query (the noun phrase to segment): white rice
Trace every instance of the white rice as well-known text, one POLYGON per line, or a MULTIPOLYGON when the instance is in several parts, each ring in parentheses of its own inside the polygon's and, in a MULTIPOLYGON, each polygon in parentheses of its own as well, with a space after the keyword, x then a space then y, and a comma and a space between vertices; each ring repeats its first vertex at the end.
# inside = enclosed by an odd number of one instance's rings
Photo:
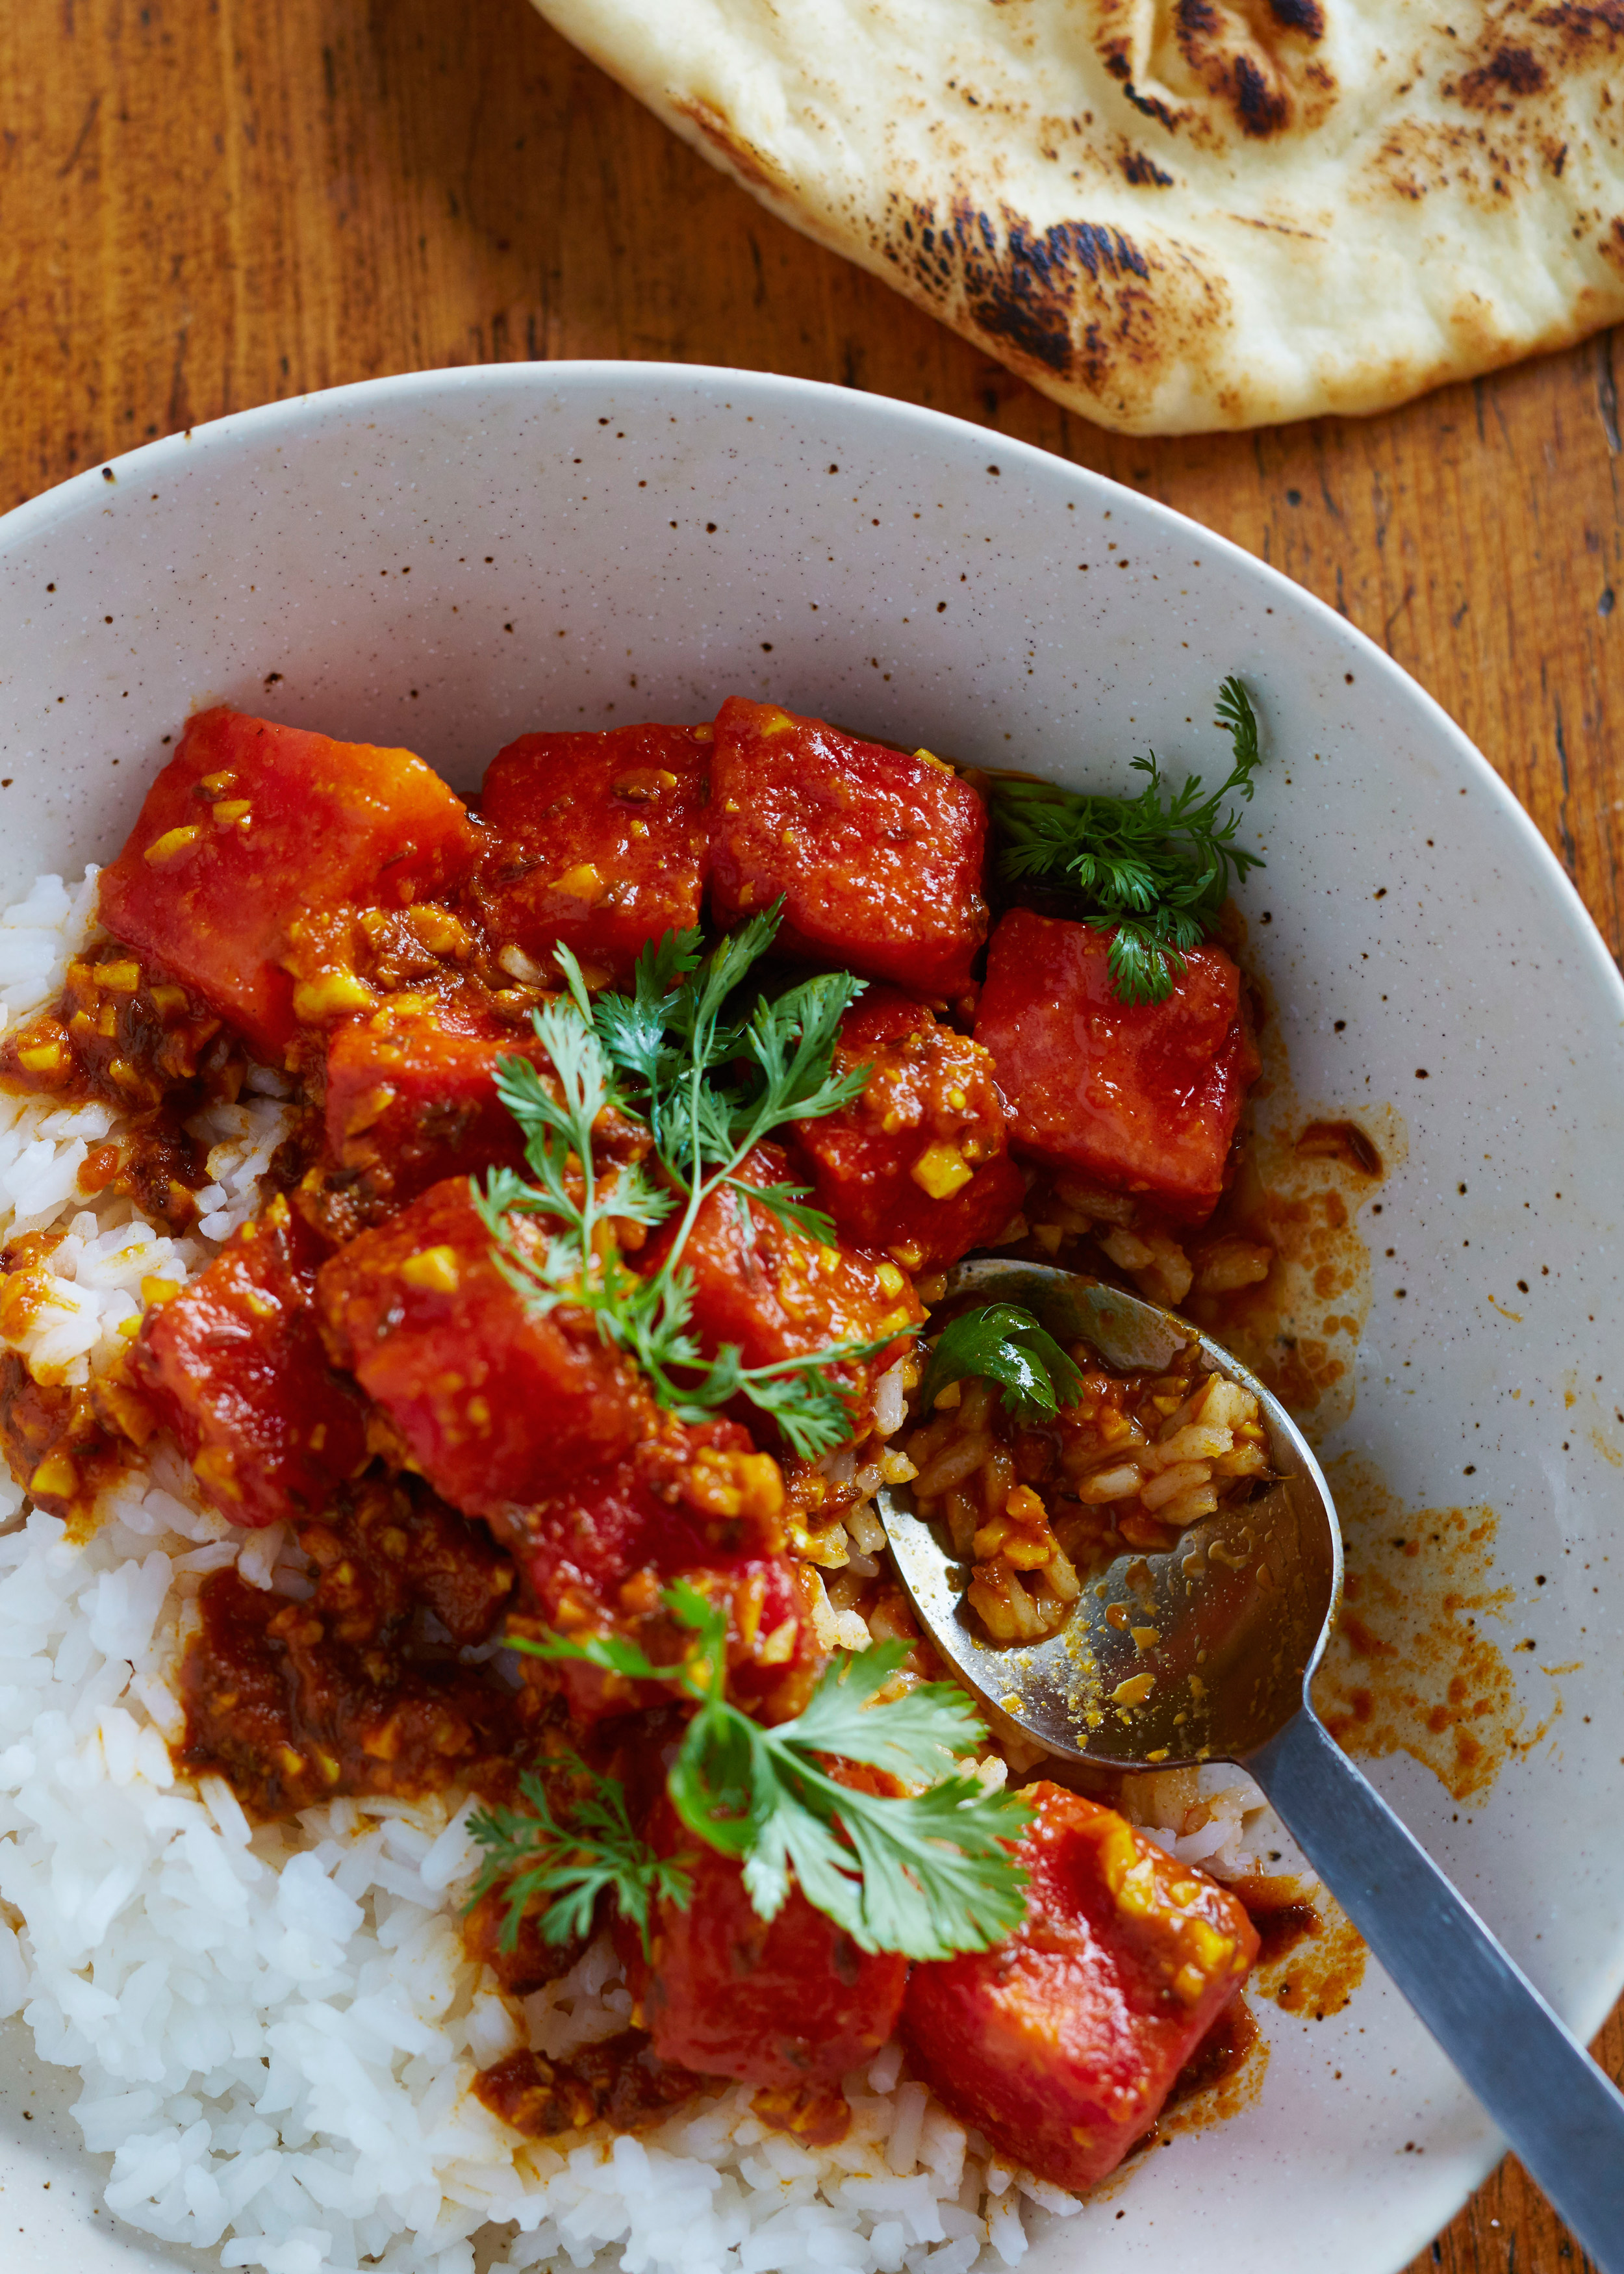
POLYGON ((1164 1773, 1125 1779, 1122 1805, 1129 1818, 1166 1852, 1222 1881, 1270 1880, 1277 1883, 1276 1900, 1310 1901, 1320 1884, 1309 1864, 1253 1780, 1229 1763, 1214 1763, 1192 1772, 1164 1773), (1179 1789, 1180 1783, 1194 1788, 1187 1793, 1179 1789))
MULTIPOLYGON (((177 1777, 164 1742, 182 1727, 171 1676, 188 1601, 207 1573, 236 1558, 240 1536, 164 1485, 133 1477, 105 1497, 102 1525, 83 1547, 40 1511, 0 1544, 0 2014, 24 2013, 44 2059, 79 2069, 85 2088, 76 2110, 89 2150, 112 2156, 107 2207, 146 2233, 282 2274, 379 2267, 401 2274, 473 2274, 472 2237, 493 2223, 514 2235, 491 2263, 748 2274, 773 2269, 964 2274, 981 2259, 1012 2266, 1025 2252, 1034 2212, 1073 2210, 1071 2198, 1002 2165, 899 2070, 896 2047, 851 2081, 853 2127, 837 2149, 813 2153, 760 2126, 746 2086, 704 2093, 640 2137, 592 2136, 568 2153, 520 2142, 471 2097, 474 2074, 523 2041, 556 2057, 626 2026, 628 1999, 606 1944, 516 2012, 464 1954, 457 1921, 477 1859, 460 1808, 345 1799, 254 1831, 222 1780, 177 1777)), ((271 1577, 267 1534, 247 1577, 271 1577)))
POLYGON ((98 869, 92 865, 80 883, 69 889, 58 875, 41 876, 26 898, 0 914, 0 1032, 46 1006, 60 990, 70 958, 81 948, 95 926, 98 869))
MULTIPOLYGON (((78 1179, 91 1148, 113 1134, 118 1118, 114 1109, 99 1102, 64 1105, 49 1097, 0 1095, 0 1236, 10 1239, 56 1225, 71 1206, 85 1207, 78 1179)), ((70 890, 56 875, 39 878, 26 899, 0 914, 0 1034, 48 1006, 60 990, 70 958, 82 950, 96 930, 96 867, 70 890)), ((239 1103, 209 1108, 190 1125, 190 1133, 209 1148, 206 1163, 211 1183, 199 1196, 202 1213, 198 1230, 207 1243, 218 1243, 254 1210, 259 1178, 292 1123, 287 1081, 269 1070, 255 1070, 239 1103)), ((104 1225, 128 1222, 132 1213, 126 1204, 111 1202, 98 1216, 104 1225)))
MULTIPOLYGON (((91 1146, 107 1138, 117 1118, 111 1109, 100 1104, 62 1107, 48 1098, 0 1096, 0 1232, 11 1237, 49 1226, 78 1193, 78 1177, 91 1146)), ((53 999, 61 988, 68 960, 85 943, 94 926, 97 870, 93 867, 71 891, 57 875, 40 877, 26 898, 0 914, 0 1033, 30 1017, 53 999)))
POLYGON ((117 1119, 110 1107, 94 1102, 78 1105, 60 1105, 48 1098, 0 1095, 0 1186, 4 1187, 3 1230, 8 1238, 48 1228, 79 1194, 79 1178, 91 1147, 108 1137, 117 1119))
POLYGON ((104 1231, 96 1212, 83 1207, 68 1220, 65 1234, 43 1263, 13 1277, 13 1291, 6 1307, 4 1344, 22 1353, 37 1381, 53 1383, 84 1383, 103 1370, 129 1342, 120 1327, 142 1314, 144 1282, 175 1287, 185 1281, 194 1261, 190 1247, 158 1232, 137 1216, 104 1231))
POLYGON ((260 1200, 259 1181, 293 1124, 294 1110, 283 1102, 289 1087, 282 1077, 266 1069, 254 1069, 239 1103, 208 1107, 188 1125, 189 1133, 208 1147, 205 1165, 211 1182, 197 1193, 199 1235, 212 1242, 222 1241, 254 1212, 260 1200))
MULTIPOLYGON (((416 1805, 348 1798, 254 1830, 222 1779, 178 1776, 167 1749, 184 1729, 174 1672, 203 1577, 234 1562, 250 1585, 302 1594, 310 1585, 286 1525, 244 1535, 199 1502, 179 1457, 161 1449, 104 1496, 95 1533, 80 1545, 1 1477, 0 1635, 0 2015, 23 2014, 43 2058, 81 2073, 77 2113, 89 2152, 109 2159, 106 2206, 143 2233, 278 2274, 472 2274, 480 2268, 559 2266, 650 2274, 944 2274, 1018 2264, 1042 2219, 1075 2212, 1075 2199, 1002 2162, 906 2074, 897 2044, 846 2082, 853 2123, 838 2147, 814 2152, 761 2125, 748 2085, 703 2092, 639 2136, 590 2134, 568 2152, 521 2141, 472 2097, 475 2074, 525 2042, 555 2059, 626 2026, 630 2002, 607 1942, 594 1945, 571 1975, 515 2007, 465 1954, 458 1924, 477 1859, 455 1794, 416 1805)), ((255 1206, 259 1179, 291 1120, 281 1079, 268 1073, 194 1124, 211 1177, 196 1234, 173 1239, 119 1200, 88 1203, 76 1184, 86 1150, 114 1128, 106 1108, 0 1099, 0 1235, 56 1226, 64 1233, 18 1311, 16 1346, 42 1378, 80 1383, 109 1364, 156 1284, 184 1282, 255 1206)), ((0 1028, 49 1002, 93 920, 94 870, 78 889, 48 877, 0 921, 0 1028)), ((1162 1826, 1163 1845, 1218 1871, 1248 1869, 1258 1796, 1230 1786, 1198 1830, 1162 1826)), ((901 1373, 884 1384, 885 1421, 901 1421, 901 1373)))
MULTIPOLYGON (((477 2235, 481 2265, 622 2267, 630 2274, 925 2274, 1019 2263, 1034 2219, 1075 2211, 1072 2198, 1004 2164, 902 2073, 897 2046, 848 2082, 853 2125, 837 2149, 812 2152, 758 2122, 748 2085, 705 2092, 638 2137, 592 2134, 567 2153, 520 2141, 472 2097, 474 2074, 526 2041, 555 2058, 625 2027, 630 2001, 606 1941, 519 2010, 465 1954, 458 1924, 477 1858, 455 1795, 421 1804, 343 1800, 255 1831, 222 1780, 177 1776, 168 1751, 184 1727, 173 1675, 203 1577, 235 1562, 250 1584, 297 1594, 309 1587, 285 1525, 244 1535, 199 1502, 179 1458, 161 1450, 104 1495, 94 1535, 81 1545, 1 1479, 0 1658, 0 2014, 23 2014, 44 2059, 80 2071, 79 2120, 89 2151, 110 2158, 107 2207, 144 2233, 271 2274, 472 2274, 477 2235)), ((88 1150, 117 1128, 107 1107, 0 1099, 0 1235, 54 1228, 62 1237, 17 1295, 11 1340, 40 1379, 80 1384, 109 1365, 154 1291, 188 1279, 258 1204, 260 1178, 292 1121, 283 1081, 259 1073, 237 1105, 212 1108, 192 1123, 210 1177, 195 1232, 178 1239, 147 1223, 125 1200, 86 1201, 77 1178, 88 1150)), ((94 924, 94 871, 75 890, 49 877, 0 920, 0 1031, 47 1005, 94 924)))

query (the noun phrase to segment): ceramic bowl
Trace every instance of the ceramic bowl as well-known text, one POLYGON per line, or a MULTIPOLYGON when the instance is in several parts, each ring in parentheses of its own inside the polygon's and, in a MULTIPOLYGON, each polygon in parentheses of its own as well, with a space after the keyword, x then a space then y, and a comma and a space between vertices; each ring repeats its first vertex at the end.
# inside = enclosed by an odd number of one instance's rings
MULTIPOLYGON (((1284 578, 1176 514, 1053 457, 921 410, 833 388, 724 370, 588 364, 502 366, 385 380, 253 411, 148 447, 76 478, 0 523, 0 886, 109 856, 186 713, 221 702, 355 739, 410 744, 463 787, 521 730, 710 715, 724 693, 747 693, 981 764, 1016 764, 1071 784, 1126 788, 1135 752, 1209 769, 1225 755, 1210 723, 1218 681, 1238 671, 1258 696, 1268 748, 1247 827, 1268 861, 1239 895, 1302 1116, 1372 1115, 1402 1136, 1362 1234, 1374 1258, 1343 1418, 1322 1449, 1373 1463, 1403 1512, 1485 1502, 1499 1518, 1479 1618, 1514 1675, 1525 1736, 1483 1796, 1461 1801, 1404 1751, 1373 1764, 1376 1781, 1568 2020, 1591 2032, 1624 1981, 1624 1773, 1616 1696, 1624 1563, 1613 1548, 1621 1463, 1618 1149, 1624 1120, 1623 990, 1603 944, 1528 817, 1447 718, 1366 639, 1284 578)), ((1036 2245, 1035 2274, 1094 2265, 1219 2274, 1388 2274, 1428 2242, 1500 2153, 1487 2123, 1374 1969, 1339 2015, 1267 2011, 1271 2054, 1260 2092, 1229 2121, 1182 2135, 1036 2245)), ((75 2081, 39 2063, 13 2021, 0 2082, 0 2256, 17 2270, 169 2268, 184 2262, 115 2225, 68 2114, 75 2081)))

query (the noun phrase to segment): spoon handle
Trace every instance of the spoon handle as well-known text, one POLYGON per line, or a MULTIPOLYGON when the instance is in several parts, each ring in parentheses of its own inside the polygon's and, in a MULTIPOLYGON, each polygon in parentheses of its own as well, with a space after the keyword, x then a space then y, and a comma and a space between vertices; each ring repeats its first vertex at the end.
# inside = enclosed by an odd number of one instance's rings
POLYGON ((1390 1809, 1306 1707, 1245 1764, 1372 1951, 1604 2274, 1624 2274, 1624 2097, 1614 2088, 1390 1809))

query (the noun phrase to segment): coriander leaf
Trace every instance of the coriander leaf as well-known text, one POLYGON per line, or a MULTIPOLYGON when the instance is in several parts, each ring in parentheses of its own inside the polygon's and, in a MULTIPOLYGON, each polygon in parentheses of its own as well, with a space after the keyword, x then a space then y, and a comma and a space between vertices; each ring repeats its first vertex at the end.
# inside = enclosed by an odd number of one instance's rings
POLYGON ((1126 916, 1116 920, 1112 928, 1107 964, 1116 998, 1128 1004, 1152 1003, 1164 999, 1170 990, 1172 974, 1186 968, 1183 950, 1199 944, 1203 935, 1202 926, 1179 912, 1163 910, 1154 922, 1126 916))
POLYGON ((662 1858, 632 1830, 620 1780, 594 1774, 573 1751, 556 1758, 575 1780, 591 1780, 585 1791, 573 1792, 563 1823, 555 1816, 545 1781, 529 1772, 519 1779, 523 1809, 492 1805, 471 1816, 469 1833, 487 1851, 467 1908, 471 1909, 491 1887, 507 1880, 506 1909, 499 1946, 507 1952, 516 1946, 525 1911, 538 1896, 553 1898, 540 1923, 542 1939, 555 1946, 590 1933, 599 1896, 612 1894, 621 1915, 638 1927, 646 1956, 650 1949, 650 1907, 662 1899, 685 1909, 691 1896, 691 1879, 679 1860, 662 1858))
POLYGON ((722 1344, 707 1362, 704 1378, 698 1383, 676 1385, 667 1403, 680 1419, 696 1421, 741 1396, 775 1419, 792 1452, 803 1458, 814 1458, 846 1442, 852 1433, 850 1411, 838 1389, 826 1376, 826 1368, 877 1354, 898 1339, 893 1335, 875 1342, 853 1341, 831 1344, 810 1355, 746 1368, 738 1344, 722 1344))
POLYGON ((759 1916, 772 1919, 788 1897, 793 1876, 808 1898, 867 1951, 894 1950, 924 1960, 987 1946, 1013 1929, 1024 1915, 1025 1875, 1010 1849, 1032 1811, 1018 1796, 992 1792, 958 1768, 956 1756, 984 1741, 984 1731, 961 1693, 949 1684, 921 1684, 895 1698, 874 1702, 907 1654, 905 1644, 882 1644, 827 1668, 801 1715, 770 1728, 756 1722, 726 1698, 727 1614, 689 1585, 678 1585, 663 1600, 695 1638, 680 1662, 656 1668, 637 1647, 614 1638, 515 1640, 515 1646, 549 1659, 578 1659, 633 1679, 669 1682, 697 1706, 668 1774, 667 1791, 682 1823, 709 1844, 742 1862, 746 1889, 759 1916), (839 1781, 823 1764, 826 1754, 874 1766, 923 1789, 896 1796, 871 1794, 839 1781))
POLYGON ((638 1645, 615 1635, 596 1636, 581 1642, 552 1633, 536 1637, 513 1635, 507 1638, 507 1647, 549 1662, 568 1661, 590 1664, 601 1671, 633 1682, 681 1683, 693 1661, 692 1653, 665 1664, 651 1661, 638 1645))
POLYGON ((552 1003, 533 1013, 534 1029, 552 1061, 561 1098, 556 1098, 538 1067, 527 1058, 516 1056, 498 1060, 495 1079, 498 1095, 525 1135, 529 1164, 538 1176, 560 1139, 564 1140, 559 1167, 584 1133, 590 1148, 590 1125, 607 1100, 608 1068, 590 1029, 577 1018, 552 1003))
POLYGON ((606 1214, 650 1227, 663 1223, 678 1203, 668 1189, 650 1183, 641 1163, 618 1168, 606 1186, 606 1214))
POLYGON ((742 1038, 759 1068, 759 1088, 738 1108, 733 1124, 740 1142, 747 1148, 790 1119, 826 1117, 861 1094, 871 1069, 865 1065, 840 1077, 832 1073, 831 1062, 841 1018, 866 985, 848 973, 823 974, 788 990, 774 1000, 760 999, 742 1038))
MULTIPOLYGON (((497 1094, 526 1137, 526 1161, 550 1203, 547 1211, 577 1229, 593 1214, 592 1126, 612 1099, 613 1067, 586 1015, 570 1002, 553 999, 532 1013, 533 1030, 551 1061, 552 1081, 529 1058, 515 1056, 499 1060, 494 1073, 497 1094), (568 1191, 572 1162, 585 1192, 585 1211, 568 1191)), ((560 943, 560 956, 569 954, 560 943)))
POLYGON ((1152 1003, 1162 999, 1170 990, 1169 972, 1185 968, 1183 958, 1167 950, 1149 925, 1124 917, 1113 929, 1107 960, 1113 991, 1119 1001, 1131 1005, 1152 1003))
POLYGON ((553 953, 554 960, 564 975, 568 996, 583 1021, 590 1029, 592 1023, 591 1005, 583 975, 578 959, 566 943, 560 939, 555 941, 553 953))
POLYGON ((936 1394, 953 1382, 966 1377, 985 1380, 999 1385, 1002 1405, 1014 1419, 1038 1421, 1052 1417, 1059 1406, 1071 1404, 1081 1390, 1081 1375, 1071 1358, 1028 1309, 1017 1305, 997 1304, 963 1313, 944 1328, 936 1343, 921 1390, 921 1409, 928 1410, 936 1394))
POLYGON ((1003 876, 1011 882, 1037 882, 1071 892, 1082 903, 1082 921, 1114 933, 1109 965, 1114 992, 1127 1003, 1165 1000, 1189 951, 1209 932, 1235 881, 1262 862, 1235 843, 1241 816, 1224 798, 1251 799, 1260 757, 1257 720, 1242 681, 1233 676, 1224 681, 1215 706, 1216 722, 1230 732, 1234 762, 1217 790, 1204 794, 1200 776, 1189 776, 1177 792, 1171 792, 1154 757, 1133 760, 1133 770, 1147 776, 1147 787, 1134 798, 1071 794, 1048 784, 1011 779, 996 786, 992 806, 1003 876))
POLYGON ((593 1025, 606 1054, 617 1070, 632 1077, 647 1097, 658 1098, 671 1053, 667 1032, 682 983, 699 961, 703 951, 702 936, 696 928, 666 932, 658 941, 647 943, 636 960, 632 997, 609 993, 598 996, 592 1012, 593 1025))
POLYGON ((951 1683, 923 1683, 904 1690, 876 1711, 872 1702, 908 1656, 908 1645, 893 1641, 839 1659, 796 1720, 797 1742, 915 1781, 923 1773, 947 1774, 960 1758, 985 1743, 986 1731, 966 1694, 951 1683))
POLYGON ((536 1185, 517 1171, 503 1167, 488 1170, 484 1188, 472 1179, 477 1202, 489 1208, 496 1221, 514 1213, 544 1213, 545 1196, 538 1193, 536 1185))
POLYGON ((733 1056, 739 1047, 741 1030, 737 1025, 723 1026, 720 1015, 730 997, 771 946, 782 917, 782 897, 718 941, 695 970, 676 1006, 673 1026, 688 1042, 690 1057, 701 1073, 733 1056))
POLYGON ((889 1340, 879 1344, 854 1343, 831 1345, 807 1360, 788 1366, 781 1374, 768 1367, 741 1370, 737 1388, 760 1411, 774 1419, 791 1452, 801 1459, 814 1459, 847 1441, 852 1434, 851 1410, 838 1391, 823 1376, 824 1367, 867 1357, 889 1345, 889 1340))
POLYGON ((720 1084, 704 1083, 691 1099, 692 1132, 682 1148, 682 1166, 699 1176, 705 1163, 726 1163, 729 1171, 742 1159, 743 1149, 735 1143, 733 1133, 736 1103, 733 1092, 720 1084))
POLYGON ((1216 722, 1228 727, 1231 734, 1234 754, 1235 775, 1242 779, 1242 794, 1250 798, 1252 791, 1251 775, 1259 762, 1258 724, 1243 682, 1232 674, 1223 681, 1214 707, 1216 722))
POLYGON ((1025 1872, 1012 1862, 1007 1844, 1030 1818, 1029 1806, 1012 1795, 989 1795, 974 1775, 951 1775, 921 1793, 892 1799, 853 1788, 798 1764, 789 1776, 779 1775, 780 1797, 744 1867, 745 1886, 758 1913, 771 1917, 787 1893, 791 1870, 810 1902, 833 1918, 866 1950, 898 1949, 914 1958, 946 1958, 960 1949, 985 1948, 1015 1929, 1025 1915, 1025 1872), (790 1781, 800 1786, 791 1804, 790 1781))
POLYGON ((593 1314, 605 1339, 625 1343, 629 1329, 626 1313, 639 1310, 642 1284, 621 1265, 612 1240, 605 1254, 599 1236, 612 1216, 652 1225, 671 1211, 671 1196, 651 1186, 638 1165, 618 1169, 600 1180, 593 1160, 594 1124, 610 1100, 612 1069, 600 1043, 580 1007, 568 998, 545 1004, 533 1013, 533 1028, 551 1059, 551 1080, 527 1058, 503 1058, 496 1067, 497 1093, 522 1128, 532 1183, 503 1168, 489 1171, 484 1186, 471 1180, 473 1201, 492 1238, 493 1258, 511 1285, 531 1307, 544 1314, 566 1300, 593 1314), (551 1239, 519 1238, 511 1219, 524 1216, 546 1219, 551 1239))
POLYGON ((682 1257, 703 1206, 726 1186, 742 1193, 738 1219, 752 1241, 758 1232, 752 1201, 781 1227, 832 1246, 834 1227, 794 1184, 748 1185, 738 1173, 753 1148, 787 1122, 835 1112, 866 1088, 868 1067, 833 1073, 840 1020, 864 984, 848 974, 821 974, 738 1013, 737 992, 778 934, 780 901, 703 951, 696 930, 669 933, 639 955, 631 994, 588 995, 578 962, 561 942, 553 951, 568 991, 534 1013, 535 1028, 553 1063, 549 1073, 516 1057, 498 1067, 498 1093, 523 1131, 530 1180, 493 1171, 476 1195, 500 1268, 523 1300, 541 1313, 567 1302, 592 1314, 600 1336, 636 1362, 658 1404, 682 1419, 695 1422, 741 1396, 772 1418, 793 1452, 811 1458, 851 1437, 851 1412, 829 1371, 876 1355, 898 1338, 834 1343, 775 1365, 748 1368, 733 1344, 706 1355, 691 1330, 694 1283, 682 1257), (600 1172, 592 1156, 597 1118, 608 1107, 649 1128, 658 1181, 640 1163, 600 1172), (676 1218, 647 1273, 628 1269, 615 1241, 615 1220, 650 1225, 676 1218), (521 1218, 543 1219, 550 1238, 518 1228, 521 1218))
POLYGON ((748 1202, 761 1206, 780 1222, 793 1225, 823 1246, 835 1246, 837 1235, 833 1221, 826 1213, 805 1203, 811 1188, 786 1183, 760 1186, 735 1178, 727 1179, 728 1188, 744 1196, 741 1203, 734 1203, 741 1224, 749 1222, 748 1202))
POLYGON ((704 954, 702 930, 695 926, 665 931, 658 939, 646 942, 636 960, 634 975, 635 995, 639 1003, 664 1000, 697 968, 704 954))

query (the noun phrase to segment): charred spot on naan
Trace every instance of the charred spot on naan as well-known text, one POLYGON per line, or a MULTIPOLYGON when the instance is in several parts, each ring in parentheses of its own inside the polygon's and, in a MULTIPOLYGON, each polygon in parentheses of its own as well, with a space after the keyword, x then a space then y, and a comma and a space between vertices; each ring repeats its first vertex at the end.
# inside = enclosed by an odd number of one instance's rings
POLYGON ((1326 25, 1320 0, 1245 0, 1245 5, 1223 4, 1222 0, 1105 0, 1096 11, 1095 47, 1128 101, 1141 114, 1201 145, 1228 144, 1236 128, 1247 139, 1260 140, 1311 130, 1323 122, 1334 102, 1337 86, 1327 64, 1312 52, 1324 40, 1326 25))
POLYGON ((1131 418, 1144 414, 1176 365, 1195 354, 1229 320, 1228 291, 1186 248, 1162 237, 1144 245, 1116 227, 1069 220, 1041 230, 1024 215, 1002 206, 996 218, 961 195, 943 221, 932 203, 892 195, 887 229, 877 248, 898 270, 913 295, 981 340, 992 354, 1040 383, 1058 379, 1086 390, 1115 416, 1131 418))
POLYGON ((1175 177, 1161 169, 1147 154, 1124 142, 1119 161, 1125 179, 1133 186, 1146 186, 1173 187, 1175 177))
POLYGON ((1393 126, 1346 192, 1350 204, 1382 203, 1395 195, 1414 204, 1430 196, 1449 195, 1482 213, 1493 213, 1513 197, 1525 198, 1532 193, 1542 173, 1559 179, 1567 162, 1568 146, 1542 134, 1530 135, 1480 121, 1431 117, 1406 120, 1393 126))
POLYGON ((699 151, 812 237, 869 267, 1026 380, 1100 424, 1135 433, 1202 433, 1324 413, 1367 413, 1590 331, 1624 313, 1624 0, 1481 0, 1453 15, 1395 0, 983 0, 929 12, 936 35, 921 40, 917 0, 844 0, 839 9, 786 7, 780 0, 535 0, 544 14, 609 65, 699 151))
POLYGON ((1506 46, 1496 50, 1489 58, 1451 86, 1446 84, 1445 92, 1469 108, 1509 111, 1515 107, 1515 99, 1544 91, 1548 83, 1546 69, 1527 46, 1506 46))
POLYGON ((1461 73, 1441 82, 1441 94, 1469 109, 1512 115, 1527 98, 1542 94, 1595 61, 1598 50, 1613 56, 1624 53, 1624 6, 1620 0, 1553 0, 1553 5, 1507 7, 1485 30, 1477 48, 1464 54, 1461 73))
POLYGON ((1285 29, 1299 32, 1316 43, 1324 37, 1325 18, 1318 0, 1269 0, 1270 11, 1277 23, 1285 29))

